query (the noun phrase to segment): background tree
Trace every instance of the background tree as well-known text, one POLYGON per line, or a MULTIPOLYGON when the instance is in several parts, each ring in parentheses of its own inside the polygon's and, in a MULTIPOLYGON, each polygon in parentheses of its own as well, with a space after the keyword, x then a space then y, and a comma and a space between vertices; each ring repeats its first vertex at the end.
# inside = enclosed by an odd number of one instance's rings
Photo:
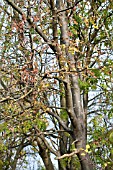
POLYGON ((27 162, 27 157, 31 156, 36 159, 40 156, 44 164, 45 169, 50 170, 55 170, 54 162, 51 158, 54 156, 58 163, 58 169, 63 170, 75 170, 108 169, 112 169, 113 153, 112 147, 113 143, 113 107, 112 100, 113 96, 112 92, 113 70, 113 33, 112 29, 113 23, 113 2, 105 0, 95 1, 90 1, 80 0, 76 1, 70 0, 43 0, 35 1, 25 0, 24 2, 19 0, 3 0, 0 6, 1 17, 0 18, 0 42, 1 46, 0 53, 0 128, 1 135, 0 144, 0 167, 3 169, 24 169, 27 162))

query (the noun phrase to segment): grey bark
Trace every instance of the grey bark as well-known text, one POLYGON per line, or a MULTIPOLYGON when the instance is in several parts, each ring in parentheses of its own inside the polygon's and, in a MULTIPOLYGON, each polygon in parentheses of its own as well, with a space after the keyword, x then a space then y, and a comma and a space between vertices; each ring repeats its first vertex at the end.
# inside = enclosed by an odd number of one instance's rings
POLYGON ((48 149, 44 143, 40 138, 37 138, 37 142, 39 149, 39 155, 40 155, 47 170, 54 170, 54 167, 50 157, 50 153, 48 149))
MULTIPOLYGON (((70 119, 72 123, 73 129, 73 140, 77 141, 75 144, 76 148, 78 149, 82 148, 85 149, 86 141, 86 116, 81 104, 80 93, 80 88, 78 82, 78 75, 76 74, 70 74, 70 76, 66 77, 67 84, 66 85, 66 105, 70 119), (70 85, 70 81, 71 83, 71 88, 70 85)), ((69 43, 68 28, 68 24, 66 18, 65 11, 59 15, 59 21, 61 32, 61 43, 66 45, 66 58, 67 56, 70 62, 69 67, 70 72, 73 68, 76 72, 76 68, 74 66, 75 61, 74 60, 74 55, 73 57, 70 53, 69 55, 68 49, 70 42, 69 43)), ((81 170, 89 170, 93 169, 93 167, 91 163, 88 155, 84 156, 81 155, 81 153, 78 153, 78 157, 80 161, 81 166, 81 170)), ((63 1, 59 0, 57 0, 58 9, 62 10, 64 5, 63 6, 63 1)))

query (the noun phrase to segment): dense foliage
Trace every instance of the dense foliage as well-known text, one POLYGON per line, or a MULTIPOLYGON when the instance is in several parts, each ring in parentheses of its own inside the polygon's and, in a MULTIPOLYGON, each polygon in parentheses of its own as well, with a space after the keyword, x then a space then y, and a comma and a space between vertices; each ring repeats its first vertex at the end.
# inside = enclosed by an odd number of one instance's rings
POLYGON ((0 4, 0 95, 0 169, 11 170, 19 169, 52 170, 58 169, 61 170, 102 170, 109 170, 113 169, 113 28, 113 4, 112 0, 80 0, 76 1, 72 0, 26 0, 22 1, 18 0, 3 0, 0 4), (38 162, 40 157, 43 161, 43 165, 38 162), (54 163, 54 157, 59 164, 54 163))

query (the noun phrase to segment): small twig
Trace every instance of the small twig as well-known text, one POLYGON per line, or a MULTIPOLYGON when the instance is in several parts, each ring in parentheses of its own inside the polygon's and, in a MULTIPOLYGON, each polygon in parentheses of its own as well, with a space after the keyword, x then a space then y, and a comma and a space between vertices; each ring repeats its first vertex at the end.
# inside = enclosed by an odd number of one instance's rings
POLYGON ((61 12, 68 11, 66 10, 74 9, 77 4, 83 0, 77 0, 79 1, 75 2, 74 6, 72 6, 68 8, 66 8, 62 10, 58 10, 57 13, 57 14, 61 12))
POLYGON ((62 159, 66 157, 71 157, 76 154, 80 152, 80 150, 76 149, 75 151, 69 154, 65 154, 61 156, 56 157, 55 159, 57 160, 62 159))
POLYGON ((9 100, 13 100, 13 98, 12 98, 9 96, 0 100, 0 103, 5 102, 9 100))
POLYGON ((30 94, 33 90, 32 88, 30 91, 16 100, 17 101, 23 99, 30 94))

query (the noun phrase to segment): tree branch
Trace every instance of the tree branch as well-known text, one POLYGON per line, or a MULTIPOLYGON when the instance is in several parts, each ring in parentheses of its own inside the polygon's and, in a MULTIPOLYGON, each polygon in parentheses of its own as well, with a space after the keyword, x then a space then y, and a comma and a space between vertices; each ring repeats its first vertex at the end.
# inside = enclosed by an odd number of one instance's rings
POLYGON ((73 131, 69 128, 68 128, 58 115, 57 115, 54 113, 50 111, 49 110, 48 108, 46 112, 50 115, 54 117, 58 120, 60 125, 68 132, 71 133, 73 131))
POLYGON ((24 17, 32 28, 34 28, 35 31, 42 37, 45 42, 47 42, 51 49, 55 52, 56 52, 54 45, 50 42, 48 37, 43 33, 41 29, 36 26, 36 25, 32 20, 31 16, 29 16, 27 17, 25 13, 20 9, 22 8, 20 8, 11 0, 5 0, 11 7, 12 5, 12 8, 16 10, 18 13, 24 17))
POLYGON ((58 13, 66 11, 72 9, 73 11, 73 9, 78 3, 82 1, 83 0, 77 0, 79 1, 75 2, 74 6, 72 6, 68 8, 66 8, 62 10, 58 10, 57 13, 58 15, 58 13))
POLYGON ((80 152, 80 150, 76 149, 75 151, 69 154, 65 154, 61 156, 55 158, 56 160, 61 159, 68 157, 68 158, 71 157, 76 154, 80 152))

